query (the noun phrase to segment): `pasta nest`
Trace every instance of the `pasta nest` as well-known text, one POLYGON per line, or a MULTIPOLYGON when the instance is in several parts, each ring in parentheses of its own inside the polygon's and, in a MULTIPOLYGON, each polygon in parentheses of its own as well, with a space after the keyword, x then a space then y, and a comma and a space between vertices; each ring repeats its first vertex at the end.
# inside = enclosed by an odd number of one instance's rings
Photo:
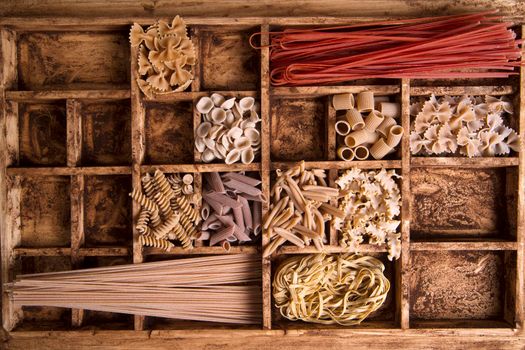
POLYGON ((195 48, 187 33, 186 25, 181 17, 176 16, 170 24, 162 20, 156 22, 145 30, 140 24, 134 23, 130 31, 130 41, 132 47, 138 47, 138 74, 137 83, 142 92, 148 97, 153 98, 155 94, 183 91, 191 84, 193 77, 191 68, 196 62, 195 48))
POLYGON ((307 322, 326 324, 338 324, 346 326, 355 325, 360 323, 373 312, 379 309, 385 301, 390 287, 390 283, 383 273, 385 268, 382 262, 373 257, 356 255, 335 255, 314 254, 303 256, 296 256, 288 259, 281 263, 276 272, 273 283, 273 294, 276 306, 284 317, 291 320, 301 320, 307 322))

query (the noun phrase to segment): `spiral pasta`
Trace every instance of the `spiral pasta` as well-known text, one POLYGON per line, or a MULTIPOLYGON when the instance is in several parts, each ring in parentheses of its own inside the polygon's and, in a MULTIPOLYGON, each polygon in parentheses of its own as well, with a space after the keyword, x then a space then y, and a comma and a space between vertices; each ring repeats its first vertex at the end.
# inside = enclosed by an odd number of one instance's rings
POLYGON ((390 283, 383 273, 385 269, 383 263, 374 257, 356 255, 334 255, 313 254, 302 256, 294 256, 282 262, 278 267, 273 280, 273 294, 275 305, 284 317, 293 321, 300 320, 307 322, 326 324, 337 324, 348 326, 359 324, 374 311, 378 310, 385 301, 390 287, 390 283))
POLYGON ((144 234, 147 232, 148 228, 148 223, 150 220, 151 216, 151 212, 147 210, 144 209, 140 211, 139 216, 137 222, 136 228, 140 233, 144 234))
POLYGON ((198 224, 200 220, 200 216, 198 211, 193 208, 190 203, 185 197, 181 196, 175 199, 180 211, 185 215, 190 218, 191 221, 197 224, 198 224))
POLYGON ((142 246, 146 246, 158 248, 162 249, 166 251, 170 251, 174 246, 174 244, 167 240, 158 239, 150 235, 142 235, 139 237, 139 241, 142 246))
POLYGON ((133 189, 133 190, 130 194, 133 200, 134 200, 147 210, 152 211, 158 211, 158 207, 152 200, 148 198, 138 189, 133 189))

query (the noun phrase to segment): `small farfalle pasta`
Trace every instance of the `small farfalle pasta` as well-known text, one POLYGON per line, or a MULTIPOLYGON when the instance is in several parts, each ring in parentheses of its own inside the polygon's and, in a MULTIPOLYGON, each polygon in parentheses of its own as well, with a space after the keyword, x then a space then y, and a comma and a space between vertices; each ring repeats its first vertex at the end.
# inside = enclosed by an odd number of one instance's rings
POLYGON ((433 94, 427 101, 415 101, 411 106, 411 115, 415 116, 412 125, 412 131, 410 137, 410 152, 415 155, 450 154, 459 154, 469 157, 484 156, 488 157, 506 155, 513 151, 519 151, 519 135, 512 129, 506 126, 504 118, 513 113, 513 106, 506 96, 499 97, 487 96, 445 96, 438 99, 433 94))
POLYGON ((171 24, 161 20, 156 22, 145 30, 140 24, 134 23, 130 31, 130 41, 132 47, 138 47, 138 55, 137 59, 138 73, 137 83, 142 92, 151 99, 157 94, 181 91, 185 90, 193 80, 192 67, 196 62, 195 50, 192 42, 187 33, 186 25, 180 16, 176 16, 171 24))

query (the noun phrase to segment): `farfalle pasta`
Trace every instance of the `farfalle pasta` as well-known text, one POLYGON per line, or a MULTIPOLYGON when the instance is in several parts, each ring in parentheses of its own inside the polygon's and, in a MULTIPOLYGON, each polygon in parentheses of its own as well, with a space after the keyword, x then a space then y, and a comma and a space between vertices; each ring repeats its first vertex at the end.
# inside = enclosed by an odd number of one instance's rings
POLYGON ((499 97, 489 96, 445 96, 438 98, 433 95, 426 101, 415 101, 410 107, 411 115, 415 117, 412 124, 412 131, 410 135, 410 145, 411 153, 415 155, 426 155, 459 154, 469 157, 507 155, 512 150, 519 152, 519 136, 516 131, 505 125, 504 119, 513 114, 513 106, 506 96, 499 97))
POLYGON ((162 20, 156 22, 145 30, 140 24, 134 23, 130 31, 130 41, 132 47, 138 47, 138 74, 137 83, 142 92, 148 97, 153 98, 155 94, 183 91, 191 84, 193 77, 191 68, 196 62, 195 50, 192 42, 187 33, 186 25, 180 16, 176 16, 170 24, 162 20))
POLYGON ((386 243, 390 260, 399 258, 401 250, 400 235, 397 231, 400 223, 396 218, 400 215, 401 201, 400 191, 395 179, 400 177, 394 170, 364 171, 354 168, 344 172, 335 182, 339 188, 340 194, 338 209, 344 213, 344 217, 332 216, 331 225, 340 232, 340 245, 349 248, 353 251, 359 251, 359 245, 367 239, 369 244, 381 245, 386 243))

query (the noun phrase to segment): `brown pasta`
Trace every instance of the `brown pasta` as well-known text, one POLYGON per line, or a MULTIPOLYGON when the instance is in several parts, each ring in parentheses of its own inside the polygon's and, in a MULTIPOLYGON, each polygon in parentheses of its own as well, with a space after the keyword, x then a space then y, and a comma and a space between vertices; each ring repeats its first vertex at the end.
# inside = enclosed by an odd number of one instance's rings
POLYGON ((152 236, 141 235, 139 238, 140 245, 158 248, 162 249, 169 252, 174 246, 174 244, 167 240, 158 239, 152 236))

